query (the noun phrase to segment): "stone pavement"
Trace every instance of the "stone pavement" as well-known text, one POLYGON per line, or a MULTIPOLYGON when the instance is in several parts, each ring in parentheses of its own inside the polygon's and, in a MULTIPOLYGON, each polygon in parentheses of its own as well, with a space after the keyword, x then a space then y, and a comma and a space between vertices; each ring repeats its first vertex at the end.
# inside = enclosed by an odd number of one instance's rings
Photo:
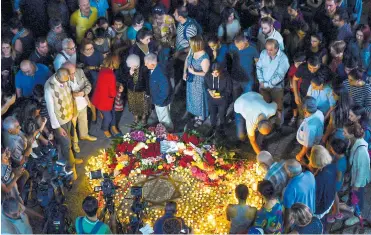
MULTIPOLYGON (((84 167, 89 157, 97 155, 101 149, 109 147, 110 141, 105 137, 100 129, 101 120, 98 120, 98 124, 90 125, 90 134, 98 137, 97 142, 80 141, 81 152, 77 156, 85 160, 85 163, 77 166, 78 178, 71 191, 67 193, 66 202, 70 210, 70 215, 73 220, 77 217, 84 214, 81 207, 82 202, 85 197, 94 191, 89 185, 84 167)), ((294 158, 296 154, 300 149, 299 145, 295 144, 295 130, 285 126, 280 134, 275 134, 269 137, 265 142, 265 149, 272 153, 276 160, 294 158)), ((248 143, 236 146, 237 140, 235 136, 235 127, 232 122, 226 129, 227 139, 222 139, 216 138, 214 141, 236 151, 237 157, 255 160, 255 155, 251 147, 248 143)), ((369 226, 362 229, 358 226, 353 226, 349 228, 345 228, 340 221, 328 227, 330 233, 365 234, 371 234, 371 229, 369 226)), ((177 100, 172 107, 171 111, 174 123, 177 128, 175 131, 181 133, 186 123, 181 118, 185 109, 185 103, 177 100)), ((367 187, 365 199, 364 217, 371 223, 371 187, 367 187)), ((126 108, 120 124, 120 128, 124 134, 128 131, 128 124, 132 123, 133 117, 126 108)), ((34 233, 40 233, 44 222, 35 220, 30 220, 34 228, 34 233)), ((199 132, 204 133, 210 130, 209 121, 207 121, 200 127, 199 132)))

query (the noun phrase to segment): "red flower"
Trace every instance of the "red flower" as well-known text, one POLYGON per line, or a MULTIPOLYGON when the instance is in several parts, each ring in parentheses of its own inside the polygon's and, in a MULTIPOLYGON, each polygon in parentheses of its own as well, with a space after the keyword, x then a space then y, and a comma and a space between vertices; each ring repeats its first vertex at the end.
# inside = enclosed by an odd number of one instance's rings
POLYGON ((113 164, 109 164, 108 167, 110 169, 115 169, 115 168, 117 165, 117 163, 111 163, 113 164))
POLYGON ((153 169, 144 169, 146 170, 142 170, 141 173, 148 176, 148 175, 152 175, 156 172, 154 172, 153 169))
POLYGON ((160 143, 158 142, 154 143, 149 143, 148 145, 148 149, 144 149, 144 147, 140 152, 142 158, 156 157, 160 155, 161 155, 160 148, 160 143))
POLYGON ((188 135, 185 131, 185 133, 183 133, 182 138, 183 141, 187 143, 188 143, 189 139, 188 141, 188 135))
POLYGON ((125 142, 121 144, 117 145, 116 150, 116 152, 122 153, 126 153, 130 152, 131 153, 136 145, 137 143, 136 141, 131 144, 127 142, 125 142))
POLYGON ((205 159, 209 165, 214 165, 215 163, 215 159, 211 154, 210 152, 206 152, 205 157, 205 159))
POLYGON ((200 141, 195 135, 191 135, 189 136, 188 137, 188 142, 190 142, 195 145, 197 146, 200 142, 200 141))
POLYGON ((188 167, 188 164, 192 162, 193 161, 193 157, 188 155, 186 155, 180 159, 179 164, 180 166, 184 168, 188 167))
POLYGON ((226 165, 221 165, 220 167, 225 170, 230 170, 231 169, 233 165, 231 164, 224 164, 226 165))

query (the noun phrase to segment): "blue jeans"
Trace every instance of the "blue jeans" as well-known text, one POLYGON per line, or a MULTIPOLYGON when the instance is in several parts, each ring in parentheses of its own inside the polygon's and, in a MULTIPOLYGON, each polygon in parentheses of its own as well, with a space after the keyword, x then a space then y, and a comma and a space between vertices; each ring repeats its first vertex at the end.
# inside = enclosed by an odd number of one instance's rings
POLYGON ((245 120, 241 114, 237 113, 235 113, 236 132, 237 136, 240 140, 244 140, 246 136, 246 125, 245 120))
POLYGON ((109 128, 116 125, 116 118, 115 111, 113 110, 109 111, 101 111, 101 112, 103 115, 102 127, 101 127, 103 131, 109 131, 109 128))
POLYGON ((252 79, 248 79, 250 80, 245 82, 237 81, 232 80, 232 89, 233 101, 234 101, 242 94, 252 91, 254 83, 254 80, 252 79), (242 89, 242 93, 241 91, 242 89))

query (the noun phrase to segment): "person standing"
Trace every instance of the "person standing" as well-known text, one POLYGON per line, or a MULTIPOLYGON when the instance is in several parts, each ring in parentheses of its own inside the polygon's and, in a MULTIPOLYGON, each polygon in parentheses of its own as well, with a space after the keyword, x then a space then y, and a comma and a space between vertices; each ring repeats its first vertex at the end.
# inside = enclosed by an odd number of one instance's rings
POLYGON ((284 53, 279 47, 278 41, 274 39, 267 39, 265 46, 266 49, 261 52, 259 60, 257 63, 257 77, 259 81, 259 92, 263 97, 265 101, 269 103, 273 101, 277 104, 278 117, 276 121, 277 126, 280 127, 284 121, 283 114, 283 107, 284 85, 284 79, 287 72, 290 66, 287 56, 284 53))
POLYGON ((171 85, 169 80, 160 66, 158 64, 157 57, 154 53, 150 53, 144 57, 145 66, 150 70, 149 83, 150 92, 152 100, 152 102, 155 106, 156 113, 159 121, 161 123, 169 130, 167 131, 172 131, 174 127, 170 114, 170 106, 172 94, 171 89, 172 91, 171 85))
POLYGON ((231 93, 231 79, 227 71, 223 70, 222 64, 214 63, 211 67, 211 72, 207 73, 205 77, 205 86, 208 93, 208 106, 210 111, 211 129, 214 135, 217 130, 217 122, 219 117, 220 122, 218 130, 222 136, 225 136, 224 130, 225 126, 225 117, 228 104, 229 97, 231 93))
POLYGON ((338 8, 334 14, 333 23, 337 28, 337 35, 336 40, 340 41, 342 40, 346 42, 350 42, 349 41, 353 36, 352 28, 349 22, 349 17, 347 11, 341 8, 338 8))
POLYGON ((52 128, 55 130, 55 138, 57 143, 60 147, 62 156, 60 157, 67 162, 67 168, 70 168, 74 173, 74 180, 78 179, 77 178, 77 173, 75 168, 75 164, 80 164, 83 162, 82 159, 75 159, 74 155, 71 148, 71 136, 70 136, 72 124, 72 119, 74 115, 74 103, 72 94, 71 89, 68 85, 69 77, 69 71, 64 68, 60 68, 54 75, 50 77, 46 83, 44 88, 45 94, 45 99, 52 128))
POLYGON ((30 225, 28 216, 25 213, 25 208, 19 203, 17 199, 13 197, 8 197, 10 198, 5 199, 2 205, 1 226, 1 230, 2 234, 31 234, 33 233, 31 225, 30 225))
POLYGON ((79 0, 79 9, 77 10, 73 13, 72 14, 70 18, 70 25, 72 30, 76 35, 76 40, 77 44, 80 44, 82 39, 83 39, 86 32, 93 27, 98 17, 98 12, 97 8, 93 7, 90 6, 90 4, 89 0, 79 0))
POLYGON ((78 122, 80 140, 95 141, 97 140, 97 138, 88 134, 88 129, 87 108, 89 100, 88 95, 91 91, 92 88, 90 83, 84 73, 82 69, 78 68, 73 64, 68 61, 61 66, 69 71, 70 79, 68 83, 71 89, 76 104, 77 112, 72 120, 73 127, 73 148, 76 153, 80 153, 80 149, 78 143, 78 139, 76 128, 78 122))
POLYGON ((296 158, 299 162, 303 160, 306 155, 314 145, 319 145, 323 135, 324 129, 324 116, 322 112, 317 109, 317 102, 315 98, 308 96, 304 100, 303 107, 304 115, 305 119, 304 120, 297 131, 296 139, 302 146, 301 150, 296 156, 296 158))
POLYGON ((21 62, 20 67, 20 71, 18 71, 15 77, 15 84, 17 97, 28 97, 32 95, 32 91, 35 86, 39 84, 44 85, 48 78, 51 74, 50 71, 47 66, 46 66, 42 64, 36 64, 28 60, 25 60, 21 62))
POLYGON ((62 43, 62 42, 66 37, 67 39, 67 35, 63 26, 63 22, 59 19, 55 19, 53 18, 49 20, 49 24, 50 30, 47 35, 47 42, 52 54, 55 56, 56 55, 63 50, 62 43))
POLYGON ((36 39, 35 44, 35 49, 33 53, 31 53, 29 60, 35 63, 38 63, 43 64, 52 70, 53 68, 53 58, 50 53, 48 43, 45 37, 40 37, 36 39))
POLYGON ((106 137, 108 138, 112 137, 109 129, 111 128, 112 134, 116 137, 120 135, 120 133, 116 126, 115 111, 113 106, 117 92, 116 87, 116 76, 114 70, 118 69, 120 64, 119 56, 113 55, 108 55, 104 60, 102 68, 99 73, 94 92, 91 101, 94 106, 101 112, 103 116, 102 129, 106 137))
POLYGON ((62 42, 62 51, 61 51, 56 55, 53 63, 54 65, 54 70, 57 71, 60 67, 61 69, 62 64, 68 61, 74 64, 76 64, 76 46, 72 38, 64 38, 62 42))
POLYGON ((187 111, 195 116, 195 120, 194 127, 198 127, 201 126, 208 115, 207 99, 205 86, 204 85, 204 78, 210 67, 210 62, 208 54, 204 51, 204 44, 203 40, 201 36, 195 36, 190 39, 190 45, 191 49, 185 63, 183 76, 183 80, 187 81, 186 101, 187 111))
POLYGON ((278 42, 280 50, 282 51, 285 49, 282 35, 274 28, 274 22, 273 18, 267 17, 261 19, 261 29, 259 30, 258 39, 258 50, 260 51, 264 50, 266 44, 266 40, 270 39, 274 39, 278 42))
MULTIPOLYGON (((316 185, 314 175, 309 171, 302 172, 302 167, 300 163, 294 159, 290 159, 286 161, 285 168, 286 172, 289 177, 289 181, 287 186, 284 191, 283 196, 283 203, 285 210, 284 224, 287 225, 289 224, 289 216, 291 209, 295 203, 302 203, 308 207, 314 214, 316 206, 316 185)), ((285 226, 285 233, 287 233, 290 226, 285 226)))

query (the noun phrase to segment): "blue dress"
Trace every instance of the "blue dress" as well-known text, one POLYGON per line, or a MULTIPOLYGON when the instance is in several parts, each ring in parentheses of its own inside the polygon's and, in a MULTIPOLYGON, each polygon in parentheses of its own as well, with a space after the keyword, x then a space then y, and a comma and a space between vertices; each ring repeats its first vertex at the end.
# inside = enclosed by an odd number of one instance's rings
MULTIPOLYGON (((186 105, 187 111, 197 116, 201 116, 204 121, 208 115, 207 98, 207 93, 206 89, 204 85, 204 76, 199 76, 193 75, 193 82, 187 82, 186 89, 186 105)), ((197 72, 202 70, 201 64, 204 59, 209 59, 209 57, 206 53, 197 59, 194 58, 192 52, 188 58, 187 62, 188 68, 192 65, 195 71, 197 72)))

